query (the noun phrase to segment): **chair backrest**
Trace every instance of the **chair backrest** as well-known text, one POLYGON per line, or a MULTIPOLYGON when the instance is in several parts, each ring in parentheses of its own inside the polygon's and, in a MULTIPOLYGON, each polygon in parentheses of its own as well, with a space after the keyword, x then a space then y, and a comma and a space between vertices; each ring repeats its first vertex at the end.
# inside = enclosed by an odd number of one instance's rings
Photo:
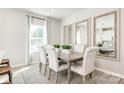
POLYGON ((45 49, 54 48, 54 46, 49 44, 43 46, 45 49))
POLYGON ((97 47, 90 47, 86 48, 86 50, 84 54, 83 62, 82 66, 83 70, 83 75, 86 75, 90 73, 94 70, 95 59, 98 49, 97 47))
POLYGON ((47 64, 47 58, 45 49, 42 47, 40 49, 40 62, 45 65, 47 64))
POLYGON ((43 46, 46 52, 47 52, 48 49, 53 49, 54 47, 53 46, 48 44, 48 45, 43 46))
POLYGON ((53 70, 57 72, 59 67, 58 59, 56 51, 54 48, 51 48, 47 49, 49 63, 49 67, 53 70))
POLYGON ((86 45, 75 45, 74 48, 74 52, 84 53, 82 54, 84 54, 86 49, 86 45))

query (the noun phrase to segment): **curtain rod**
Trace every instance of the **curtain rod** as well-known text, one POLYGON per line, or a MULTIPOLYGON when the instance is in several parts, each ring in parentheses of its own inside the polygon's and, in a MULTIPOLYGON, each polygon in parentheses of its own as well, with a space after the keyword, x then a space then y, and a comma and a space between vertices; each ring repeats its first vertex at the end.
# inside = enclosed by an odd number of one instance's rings
POLYGON ((29 17, 30 16, 30 17, 39 19, 44 20, 48 20, 45 18, 37 17, 33 15, 27 15, 25 15, 29 17))
POLYGON ((33 16, 30 17, 39 19, 43 20, 47 20, 46 19, 33 16))

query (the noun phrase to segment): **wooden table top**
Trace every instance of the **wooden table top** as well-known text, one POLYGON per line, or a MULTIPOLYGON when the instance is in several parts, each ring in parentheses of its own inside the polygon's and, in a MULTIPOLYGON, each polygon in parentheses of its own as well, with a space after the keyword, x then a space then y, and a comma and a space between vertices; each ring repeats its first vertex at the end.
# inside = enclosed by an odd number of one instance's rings
POLYGON ((83 58, 83 54, 82 53, 72 52, 74 53, 68 54, 61 53, 60 52, 59 57, 62 61, 69 62, 74 62, 80 60, 84 59, 83 58))

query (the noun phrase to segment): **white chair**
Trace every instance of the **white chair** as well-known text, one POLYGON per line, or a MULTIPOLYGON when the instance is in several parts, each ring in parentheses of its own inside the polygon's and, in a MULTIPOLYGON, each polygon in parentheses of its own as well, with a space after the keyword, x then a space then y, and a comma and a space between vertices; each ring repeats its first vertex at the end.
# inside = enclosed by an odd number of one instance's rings
POLYGON ((71 67, 71 71, 72 71, 78 74, 82 75, 83 79, 83 83, 85 83, 85 75, 86 77, 89 73, 91 77, 92 80, 92 72, 94 71, 94 67, 96 54, 98 50, 98 48, 96 47, 90 47, 86 48, 86 51, 85 51, 82 63, 74 64, 73 63, 71 67))
POLYGON ((74 52, 76 52, 84 54, 84 53, 86 49, 86 45, 75 45, 74 48, 74 52))
POLYGON ((52 49, 53 48, 47 50, 49 63, 49 74, 48 79, 50 79, 51 71, 52 70, 56 72, 55 84, 56 82, 57 84, 58 77, 58 73, 64 70, 68 69, 68 68, 67 64, 61 64, 63 65, 58 64, 61 62, 59 62, 57 54, 54 48, 52 49))
POLYGON ((45 47, 41 47, 40 50, 40 59, 39 70, 41 73, 42 65, 44 65, 45 66, 44 75, 45 76, 48 63, 48 61, 45 49, 43 48, 45 47))
POLYGON ((55 48, 55 49, 56 50, 58 54, 57 55, 59 54, 60 50, 58 49, 56 49, 53 45, 47 44, 43 46, 46 52, 47 52, 47 49, 51 49, 55 48))
POLYGON ((47 44, 43 46, 46 50, 50 48, 54 48, 54 46, 49 44, 47 44))

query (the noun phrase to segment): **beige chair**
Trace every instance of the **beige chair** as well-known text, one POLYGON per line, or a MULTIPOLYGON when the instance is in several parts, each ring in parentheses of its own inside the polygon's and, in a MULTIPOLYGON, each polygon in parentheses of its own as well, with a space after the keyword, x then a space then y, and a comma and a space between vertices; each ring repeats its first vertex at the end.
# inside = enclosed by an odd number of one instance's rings
POLYGON ((60 65, 60 63, 58 59, 58 56, 54 48, 52 49, 53 48, 47 50, 49 63, 49 74, 48 79, 50 79, 51 71, 52 70, 56 72, 55 84, 56 82, 57 84, 58 77, 58 73, 64 70, 68 69, 68 68, 67 64, 64 64, 60 65))
POLYGON ((41 73, 42 65, 44 65, 45 66, 44 75, 45 76, 47 68, 48 62, 46 52, 43 46, 42 48, 41 46, 40 51, 40 57, 39 70, 41 73))
POLYGON ((84 54, 84 53, 86 49, 86 45, 75 45, 74 48, 74 52, 76 52, 84 54))
POLYGON ((82 63, 74 64, 73 63, 71 67, 71 71, 72 71, 82 76, 83 80, 83 83, 85 83, 85 75, 86 77, 89 73, 90 75, 92 80, 92 73, 94 70, 94 66, 96 54, 98 50, 98 48, 96 47, 89 47, 85 49, 87 50, 85 51, 82 63))

